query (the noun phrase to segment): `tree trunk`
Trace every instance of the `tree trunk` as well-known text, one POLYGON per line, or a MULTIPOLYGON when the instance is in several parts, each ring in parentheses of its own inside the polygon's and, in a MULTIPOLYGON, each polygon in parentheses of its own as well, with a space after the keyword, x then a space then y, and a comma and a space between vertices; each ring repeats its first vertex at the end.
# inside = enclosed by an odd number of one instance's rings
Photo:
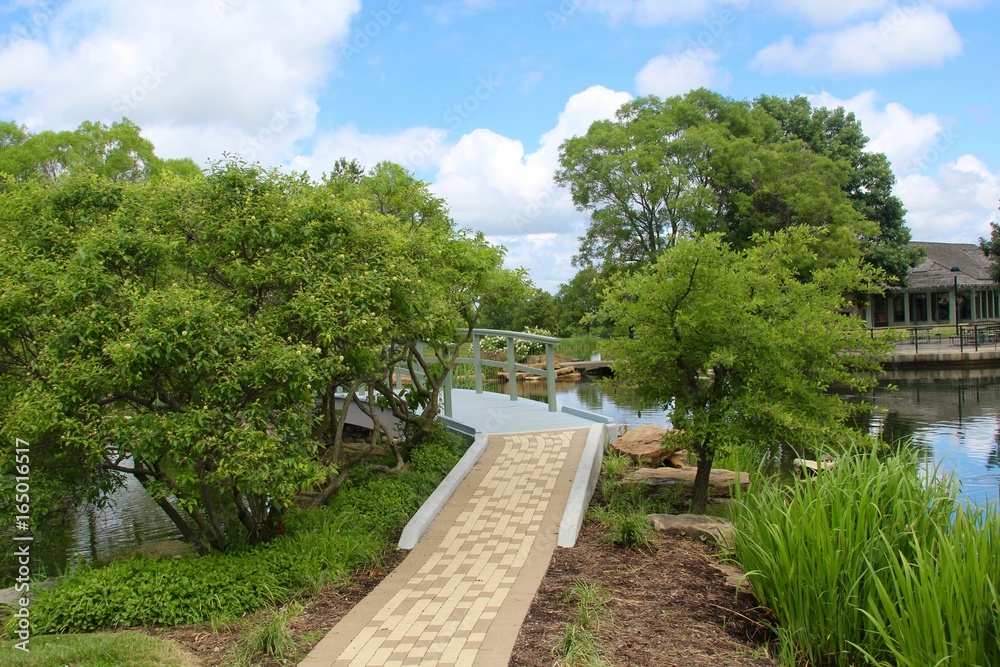
POLYGON ((699 455, 691 505, 692 512, 698 514, 703 514, 707 507, 710 476, 714 456, 709 456, 699 455))

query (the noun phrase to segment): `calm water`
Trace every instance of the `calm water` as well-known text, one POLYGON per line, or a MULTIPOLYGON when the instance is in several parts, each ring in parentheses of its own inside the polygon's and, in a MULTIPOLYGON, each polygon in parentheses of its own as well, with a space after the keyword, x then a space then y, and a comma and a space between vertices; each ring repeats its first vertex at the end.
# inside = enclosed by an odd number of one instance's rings
POLYGON ((974 369, 970 370, 914 371, 887 376, 885 384, 895 386, 897 390, 881 389, 870 397, 879 409, 870 422, 871 431, 891 441, 901 438, 911 438, 929 469, 936 465, 941 472, 952 472, 961 483, 963 495, 979 505, 1000 502, 1000 369, 974 369))
MULTIPOLYGON (((962 484, 963 495, 977 503, 997 502, 1000 490, 1000 369, 984 371, 949 371, 910 373, 887 378, 898 390, 879 390, 869 397, 878 407, 868 428, 888 439, 912 438, 927 465, 954 472, 962 484)), ((179 538, 179 533, 141 486, 131 477, 126 487, 114 495, 112 506, 104 510, 84 508, 74 515, 63 533, 45 538, 45 552, 40 555, 47 571, 63 570, 76 559, 91 561, 108 556, 118 549, 157 540, 179 538)), ((634 426, 649 423, 665 426, 669 421, 662 409, 641 409, 623 393, 596 381, 585 379, 579 382, 557 383, 559 404, 597 412, 634 426)), ((521 396, 546 401, 544 383, 520 383, 521 396)), ((505 392, 504 386, 491 389, 505 392)))
MULTIPOLYGON (((928 469, 952 472, 961 482, 963 495, 978 504, 1000 501, 1000 369, 909 372, 886 376, 883 388, 864 398, 873 402, 877 407, 868 425, 869 430, 891 442, 900 439, 911 439, 928 469)), ((640 410, 621 394, 597 382, 585 379, 576 383, 558 383, 557 388, 559 404, 598 412, 634 426, 648 423, 667 425, 668 419, 662 410, 640 410)), ((528 383, 518 387, 522 395, 542 401, 546 400, 544 383, 528 383)))

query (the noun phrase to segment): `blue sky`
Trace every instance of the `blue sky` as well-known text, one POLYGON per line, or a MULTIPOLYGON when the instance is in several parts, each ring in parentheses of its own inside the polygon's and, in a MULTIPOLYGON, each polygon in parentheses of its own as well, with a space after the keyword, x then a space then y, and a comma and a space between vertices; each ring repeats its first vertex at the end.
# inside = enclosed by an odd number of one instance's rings
POLYGON ((860 117, 874 149, 890 156, 915 239, 972 243, 987 232, 1000 196, 1000 40, 1000 7, 988 0, 685 0, 439 0, 431 2, 396 0, 176 0, 157 2, 126 0, 13 0, 0 5, 0 115, 36 130, 73 128, 85 120, 113 121, 125 115, 139 124, 162 156, 191 157, 203 165, 227 152, 282 168, 324 173, 343 155, 370 166, 385 158, 405 165, 447 200, 458 224, 481 230, 508 249, 508 265, 527 267, 537 285, 553 291, 575 273, 569 262, 588 219, 552 181, 560 143, 639 94, 674 95, 703 85, 740 100, 765 94, 808 95, 818 105, 847 107, 860 117))

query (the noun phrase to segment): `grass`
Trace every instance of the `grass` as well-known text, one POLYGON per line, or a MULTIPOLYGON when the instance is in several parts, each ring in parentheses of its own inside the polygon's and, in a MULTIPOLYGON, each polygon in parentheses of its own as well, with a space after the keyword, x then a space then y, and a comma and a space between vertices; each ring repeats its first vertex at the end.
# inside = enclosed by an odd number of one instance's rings
POLYGON ((881 459, 871 453, 842 457, 834 471, 820 474, 815 482, 782 485, 777 482, 759 483, 733 505, 737 560, 745 570, 759 600, 775 612, 785 662, 833 665, 1000 665, 1000 599, 996 588, 1000 562, 1000 520, 995 509, 975 510, 956 502, 957 484, 949 478, 925 480, 918 475, 915 455, 908 453, 881 459))
POLYGON ((159 560, 132 558, 97 567, 80 567, 53 590, 41 592, 31 605, 33 634, 83 632, 107 629, 209 622, 218 625, 313 594, 328 583, 346 578, 355 570, 377 565, 402 527, 460 457, 468 443, 444 433, 413 450, 410 469, 389 476, 369 470, 357 472, 326 507, 290 512, 285 521, 285 535, 265 544, 199 558, 159 560))
POLYGON ((296 644, 291 634, 290 623, 302 614, 303 606, 294 600, 293 602, 272 612, 264 622, 245 635, 237 644, 228 663, 229 667, 251 667, 261 658, 269 658, 284 661, 296 654, 296 644))
POLYGON ((198 663, 191 658, 175 642, 156 638, 137 632, 74 634, 31 637, 28 653, 13 648, 13 642, 0 642, 0 665, 15 667, 64 667, 69 664, 78 667, 120 667, 125 664, 131 667, 195 667, 198 663))
POLYGON ((574 579, 563 594, 566 599, 575 602, 571 621, 567 624, 562 640, 553 652, 558 655, 561 664, 571 667, 603 667, 610 666, 597 642, 596 633, 602 623, 611 620, 611 615, 608 609, 609 594, 601 587, 574 579))
POLYGON ((555 353, 565 355, 572 356, 584 360, 589 360, 594 353, 601 352, 603 356, 604 340, 596 336, 588 335, 582 335, 569 338, 564 338, 560 344, 555 347, 555 353))

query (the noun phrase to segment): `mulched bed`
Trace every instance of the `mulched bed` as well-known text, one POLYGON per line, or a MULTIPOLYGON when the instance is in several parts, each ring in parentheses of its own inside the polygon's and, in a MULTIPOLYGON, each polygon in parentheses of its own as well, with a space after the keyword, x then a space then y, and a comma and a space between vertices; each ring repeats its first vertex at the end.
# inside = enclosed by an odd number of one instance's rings
POLYGON ((657 550, 627 550, 613 547, 602 539, 604 529, 589 519, 585 524, 576 548, 557 550, 520 633, 510 667, 551 667, 558 658, 552 648, 560 643, 573 606, 562 594, 574 579, 603 587, 610 595, 611 622, 601 624, 596 641, 612 665, 672 667, 771 666, 778 664, 767 656, 773 637, 767 626, 773 621, 757 604, 753 596, 726 583, 727 576, 711 564, 719 560, 712 547, 696 539, 663 537, 657 550))

